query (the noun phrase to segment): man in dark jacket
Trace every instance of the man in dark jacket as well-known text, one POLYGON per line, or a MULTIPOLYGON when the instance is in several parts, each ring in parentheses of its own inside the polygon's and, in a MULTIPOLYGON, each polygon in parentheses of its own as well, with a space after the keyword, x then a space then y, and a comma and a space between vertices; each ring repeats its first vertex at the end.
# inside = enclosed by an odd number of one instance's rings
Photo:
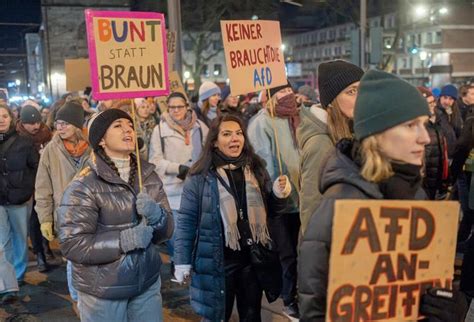
MULTIPOLYGON (((41 114, 38 110, 39 106, 35 106, 34 102, 31 104, 23 105, 20 114, 20 118, 16 125, 16 129, 20 136, 26 137, 33 141, 36 149, 40 154, 43 147, 52 139, 52 131, 43 123, 41 114)), ((33 203, 29 225, 29 233, 32 244, 33 251, 37 257, 37 267, 40 272, 44 272, 48 270, 49 266, 46 260, 45 253, 45 247, 52 254, 47 241, 42 235, 40 229, 40 225, 37 214, 34 208, 34 201, 33 203)))

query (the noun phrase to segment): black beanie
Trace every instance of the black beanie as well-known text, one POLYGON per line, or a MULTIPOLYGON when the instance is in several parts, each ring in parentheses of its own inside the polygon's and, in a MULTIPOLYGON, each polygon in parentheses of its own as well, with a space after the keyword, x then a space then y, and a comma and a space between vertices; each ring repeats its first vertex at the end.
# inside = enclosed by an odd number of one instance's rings
POLYGON ((370 70, 361 79, 354 110, 354 131, 357 139, 361 140, 367 137, 384 131, 397 125, 411 120, 423 115, 429 116, 430 114, 427 102, 418 89, 406 81, 392 74, 380 71, 370 70))
POLYGON ((283 89, 288 87, 292 89, 292 87, 289 81, 288 80, 287 84, 282 85, 277 87, 272 88, 269 90, 270 94, 270 98, 271 97, 279 91, 283 89))
POLYGON ((27 124, 41 123, 42 122, 42 118, 40 113, 37 108, 31 105, 26 105, 22 107, 20 114, 20 119, 22 123, 27 124))
POLYGON ((95 150, 97 149, 101 140, 109 127, 115 120, 124 118, 128 120, 133 123, 133 121, 129 114, 122 110, 114 108, 112 108, 99 113, 93 116, 90 121, 88 129, 89 137, 89 142, 92 148, 95 150))
POLYGON ((320 64, 318 68, 318 83, 321 105, 326 108, 338 95, 343 90, 350 85, 360 80, 365 72, 362 69, 355 65, 342 60, 336 60, 320 64))
POLYGON ((82 129, 85 121, 83 107, 77 103, 73 102, 67 102, 60 108, 55 117, 55 121, 61 120, 73 125, 77 128, 82 129))

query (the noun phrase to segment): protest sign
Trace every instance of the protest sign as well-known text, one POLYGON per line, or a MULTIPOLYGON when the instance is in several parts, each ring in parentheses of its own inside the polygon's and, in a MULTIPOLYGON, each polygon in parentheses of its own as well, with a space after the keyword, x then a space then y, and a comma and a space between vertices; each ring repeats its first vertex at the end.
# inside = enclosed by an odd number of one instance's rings
POLYGON ((85 10, 93 95, 94 99, 113 99, 168 95, 168 68, 164 17, 161 13, 142 12, 96 11, 90 10, 85 10))
POLYGON ((66 91, 83 91, 87 87, 91 86, 89 59, 66 59, 65 62, 66 86, 66 91))
POLYGON ((278 21, 250 20, 251 21, 239 20, 232 21, 221 21, 221 28, 227 68, 232 95, 238 95, 245 94, 279 86, 287 83, 283 53, 281 49, 282 42, 280 32, 280 26, 278 21))
POLYGON ((404 321, 417 319, 421 293, 422 295, 428 287, 437 286, 450 288, 453 275, 459 207, 458 202, 446 201, 441 202, 425 201, 363 200, 336 200, 335 205, 335 214, 333 224, 327 299, 327 313, 326 317, 328 321, 404 321))
MULTIPOLYGON (((175 92, 179 92, 183 94, 186 98, 189 101, 186 93, 180 78, 177 72, 175 71, 174 71, 169 73, 169 83, 170 93, 175 92)), ((155 101, 158 104, 159 108, 162 113, 167 110, 167 106, 166 102, 167 98, 166 96, 160 96, 162 97, 157 97, 155 101)))

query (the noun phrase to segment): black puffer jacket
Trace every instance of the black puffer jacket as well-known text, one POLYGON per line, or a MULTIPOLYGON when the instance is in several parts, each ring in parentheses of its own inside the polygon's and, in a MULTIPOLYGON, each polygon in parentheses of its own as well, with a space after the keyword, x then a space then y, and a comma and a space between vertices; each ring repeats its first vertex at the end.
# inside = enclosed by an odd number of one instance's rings
MULTIPOLYGON (((321 176, 319 188, 323 196, 321 203, 311 218, 300 247, 298 266, 299 301, 300 321, 306 321, 310 322, 321 321, 325 320, 329 267, 329 260, 331 248, 331 240, 335 201, 339 199, 383 199, 384 197, 377 184, 366 181, 359 173, 359 168, 349 156, 351 147, 339 145, 336 150, 330 152, 321 169, 321 176)), ((425 193, 420 189, 414 199, 424 199, 425 193)))
POLYGON ((123 299, 136 296, 142 293, 159 278, 161 262, 157 244, 172 237, 173 222, 169 205, 160 179, 154 171, 154 166, 142 160, 143 188, 155 201, 161 203, 162 218, 155 227, 153 242, 145 249, 137 250, 124 254, 120 246, 120 231, 130 228, 138 224, 139 216, 136 211, 135 202, 138 189, 138 178, 135 178, 135 187, 126 183, 99 157, 92 153, 88 166, 71 182, 65 191, 58 211, 59 223, 59 234, 61 250, 65 257, 73 263, 73 285, 77 290, 100 298, 111 299, 123 299))
POLYGON ((29 200, 33 193, 35 180, 36 170, 38 166, 39 159, 39 155, 37 151, 34 147, 33 141, 25 137, 20 136, 15 129, 11 129, 7 134, 2 134, 0 138, 0 205, 19 205, 24 203, 29 200))
POLYGON ((430 143, 425 146, 425 176, 423 182, 423 186, 432 200, 436 192, 441 189, 444 182, 447 182, 448 178, 448 173, 443 173, 448 171, 449 158, 453 153, 455 145, 455 135, 453 129, 444 120, 437 117, 435 122, 429 121, 426 128, 430 137, 430 143))

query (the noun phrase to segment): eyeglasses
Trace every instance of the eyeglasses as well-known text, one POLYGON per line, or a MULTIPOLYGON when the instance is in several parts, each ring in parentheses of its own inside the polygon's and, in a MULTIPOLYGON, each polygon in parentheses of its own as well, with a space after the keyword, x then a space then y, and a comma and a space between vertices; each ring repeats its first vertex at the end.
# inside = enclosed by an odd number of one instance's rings
POLYGON ((168 109, 171 110, 180 110, 186 108, 186 106, 184 105, 178 105, 174 106, 168 106, 168 109))
POLYGON ((63 121, 55 121, 54 123, 55 127, 65 127, 69 125, 70 123, 63 121))

